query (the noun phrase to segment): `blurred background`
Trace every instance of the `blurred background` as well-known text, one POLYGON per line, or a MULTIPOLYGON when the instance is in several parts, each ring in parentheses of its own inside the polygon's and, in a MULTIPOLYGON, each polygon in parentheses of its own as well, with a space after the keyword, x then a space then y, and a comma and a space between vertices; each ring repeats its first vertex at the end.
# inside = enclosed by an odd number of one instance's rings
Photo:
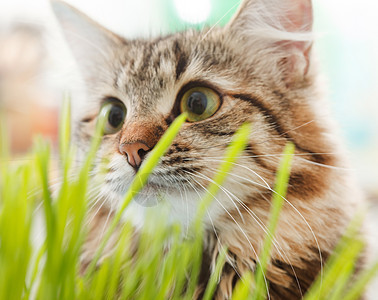
MULTIPOLYGON (((378 183, 378 2, 371 0, 314 0, 315 30, 318 36, 316 47, 328 84, 328 92, 333 114, 339 122, 341 131, 347 145, 356 175, 369 198, 372 211, 377 211, 378 183)), ((73 91, 77 81, 73 71, 74 63, 64 43, 54 19, 47 0, 0 0, 0 108, 5 111, 14 153, 23 153, 29 149, 33 134, 39 133, 55 141, 57 137, 57 122, 60 105, 64 91, 73 91)), ((236 10, 240 0, 110 0, 106 1, 94 0, 71 0, 67 1, 110 29, 129 38, 140 36, 148 37, 193 27, 201 28, 205 25, 224 25, 236 10)), ((378 211, 371 216, 378 216, 378 211)))
MULTIPOLYGON (((333 113, 339 122, 342 133, 347 143, 356 173, 361 183, 371 196, 378 193, 378 4, 375 0, 314 0, 315 28, 318 38, 316 46, 328 84, 328 91, 333 113)), ((30 147, 32 133, 38 132, 56 141, 56 123, 58 111, 64 90, 77 90, 77 79, 72 71, 74 63, 63 41, 52 14, 47 0, 0 0, 0 103, 10 114, 8 120, 12 129, 12 146, 15 151, 24 152, 30 147)), ((224 25, 237 9, 240 0, 145 0, 141 1, 123 0, 71 0, 67 1, 115 32, 130 38, 141 36, 154 36, 191 27, 201 27, 215 24, 224 25)))

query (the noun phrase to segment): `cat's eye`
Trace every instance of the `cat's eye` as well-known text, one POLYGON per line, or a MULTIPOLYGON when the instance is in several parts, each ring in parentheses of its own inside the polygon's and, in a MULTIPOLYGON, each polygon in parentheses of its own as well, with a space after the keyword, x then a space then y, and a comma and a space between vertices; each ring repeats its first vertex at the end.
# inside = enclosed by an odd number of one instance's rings
POLYGON ((117 132, 121 129, 125 119, 126 115, 126 108, 124 104, 119 100, 115 98, 110 98, 106 99, 102 106, 101 111, 106 113, 107 117, 106 122, 104 128, 104 134, 113 134, 117 132))
POLYGON ((205 87, 194 87, 185 92, 182 98, 181 97, 180 108, 181 112, 188 112, 188 122, 196 122, 204 120, 214 115, 220 106, 221 102, 220 96, 213 90, 209 88, 205 87))

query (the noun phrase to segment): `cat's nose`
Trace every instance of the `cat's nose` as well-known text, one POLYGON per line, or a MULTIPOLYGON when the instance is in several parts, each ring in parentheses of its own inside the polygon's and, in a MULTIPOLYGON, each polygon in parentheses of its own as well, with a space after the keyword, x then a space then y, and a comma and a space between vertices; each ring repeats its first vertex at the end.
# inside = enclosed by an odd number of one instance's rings
POLYGON ((119 150, 121 154, 123 154, 128 157, 127 158, 129 164, 136 170, 138 170, 145 156, 151 149, 146 143, 142 142, 135 142, 133 143, 124 143, 119 146, 119 150))

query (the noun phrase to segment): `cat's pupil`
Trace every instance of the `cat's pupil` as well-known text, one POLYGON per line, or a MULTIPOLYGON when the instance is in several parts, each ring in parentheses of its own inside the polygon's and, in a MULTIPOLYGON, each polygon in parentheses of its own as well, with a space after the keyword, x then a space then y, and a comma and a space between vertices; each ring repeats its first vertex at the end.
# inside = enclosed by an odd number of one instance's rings
POLYGON ((205 111, 207 106, 207 98, 205 94, 201 92, 193 92, 189 97, 187 101, 187 106, 191 112, 192 112, 198 115, 202 115, 205 111))
POLYGON ((123 122, 125 116, 124 115, 124 110, 120 107, 117 105, 113 105, 109 113, 108 120, 109 124, 113 127, 116 128, 123 122))

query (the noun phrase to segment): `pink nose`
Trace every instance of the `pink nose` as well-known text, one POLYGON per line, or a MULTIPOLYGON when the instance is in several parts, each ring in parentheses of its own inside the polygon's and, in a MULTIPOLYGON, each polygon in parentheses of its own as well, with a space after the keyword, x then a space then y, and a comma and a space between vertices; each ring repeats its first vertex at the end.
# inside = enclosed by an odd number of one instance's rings
POLYGON ((128 163, 136 170, 138 170, 145 156, 151 149, 150 147, 143 142, 137 142, 133 143, 124 143, 119 146, 119 150, 121 154, 123 154, 127 156, 128 163))

